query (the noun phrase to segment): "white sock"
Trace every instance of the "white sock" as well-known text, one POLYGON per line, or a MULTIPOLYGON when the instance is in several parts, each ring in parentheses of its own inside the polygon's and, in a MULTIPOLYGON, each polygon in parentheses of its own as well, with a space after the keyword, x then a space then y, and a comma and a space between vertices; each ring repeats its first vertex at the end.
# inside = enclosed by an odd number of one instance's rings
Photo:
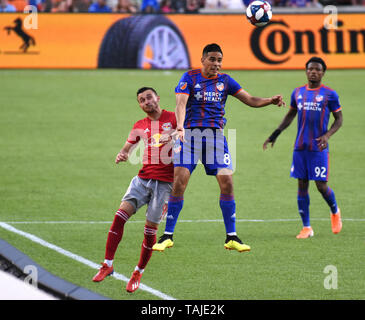
POLYGON ((135 271, 137 271, 142 274, 144 271, 144 269, 140 269, 137 265, 135 268, 135 271))
POLYGON ((109 266, 107 267, 111 267, 113 264, 113 260, 109 260, 105 259, 104 262, 105 263, 109 266))

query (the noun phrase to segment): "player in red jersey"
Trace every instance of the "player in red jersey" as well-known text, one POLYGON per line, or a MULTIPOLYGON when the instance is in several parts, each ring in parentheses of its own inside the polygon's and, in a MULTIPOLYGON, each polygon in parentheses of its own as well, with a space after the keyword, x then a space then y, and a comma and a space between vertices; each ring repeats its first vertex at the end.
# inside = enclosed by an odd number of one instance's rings
POLYGON ((107 237, 104 263, 92 280, 99 283, 107 276, 113 273, 113 261, 115 253, 123 235, 124 225, 128 220, 138 209, 147 203, 146 221, 142 246, 139 261, 126 287, 127 292, 133 292, 138 289, 143 272, 152 254, 152 247, 155 243, 158 225, 167 209, 167 205, 173 182, 173 165, 171 155, 172 151, 171 134, 175 131, 176 125, 175 113, 161 109, 159 104, 160 98, 154 89, 149 87, 143 87, 137 91, 137 101, 142 110, 146 113, 147 117, 136 122, 125 144, 116 157, 115 163, 126 162, 132 149, 142 139, 145 145, 143 157, 143 166, 137 175, 131 181, 128 189, 122 199, 121 204, 115 216, 107 237))

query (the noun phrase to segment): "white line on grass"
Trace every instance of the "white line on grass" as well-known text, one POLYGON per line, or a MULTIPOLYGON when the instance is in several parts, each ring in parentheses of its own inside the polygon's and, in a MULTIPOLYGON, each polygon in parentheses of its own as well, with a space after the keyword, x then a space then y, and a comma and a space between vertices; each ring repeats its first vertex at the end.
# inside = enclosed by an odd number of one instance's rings
MULTIPOLYGON (((82 221, 75 221, 69 220, 71 221, 8 221, 3 223, 14 224, 111 224, 113 221, 90 221, 86 220, 82 221)), ((301 221, 301 218, 291 219, 236 219, 236 222, 284 222, 301 221)), ((223 222, 223 219, 208 219, 204 220, 202 219, 200 220, 178 220, 179 223, 200 223, 219 222, 223 222)), ((365 219, 349 218, 342 218, 342 221, 365 222, 365 219)), ((329 221, 329 218, 311 218, 311 220, 318 221, 329 221)), ((129 220, 128 223, 145 223, 145 220, 129 220)))
MULTIPOLYGON (((7 223, 0 222, 0 226, 8 231, 15 233, 43 246, 55 251, 72 259, 79 262, 84 264, 94 269, 99 269, 100 265, 82 257, 64 249, 48 242, 34 235, 20 230, 15 228, 7 223)), ((176 299, 161 292, 148 286, 141 283, 139 289, 146 291, 162 299, 167 300, 176 300, 176 299)), ((116 279, 126 282, 130 279, 121 274, 114 272, 113 275, 116 279)))

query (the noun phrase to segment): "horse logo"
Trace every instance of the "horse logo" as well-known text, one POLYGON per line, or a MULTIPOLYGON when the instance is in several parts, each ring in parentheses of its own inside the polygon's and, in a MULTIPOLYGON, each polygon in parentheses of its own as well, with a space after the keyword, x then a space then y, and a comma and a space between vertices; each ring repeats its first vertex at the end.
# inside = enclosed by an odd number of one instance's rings
POLYGON ((24 31, 23 26, 22 19, 18 18, 14 20, 15 26, 7 26, 3 28, 8 32, 9 36, 12 30, 15 34, 16 34, 23 40, 23 44, 20 47, 24 53, 27 51, 30 46, 31 45, 35 46, 35 39, 24 31))

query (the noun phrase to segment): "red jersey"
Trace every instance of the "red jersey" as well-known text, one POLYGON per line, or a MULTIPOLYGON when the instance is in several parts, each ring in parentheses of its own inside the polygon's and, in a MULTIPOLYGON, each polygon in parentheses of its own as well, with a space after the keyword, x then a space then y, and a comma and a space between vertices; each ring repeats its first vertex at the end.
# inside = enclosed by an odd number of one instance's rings
POLYGON ((164 110, 163 109, 159 120, 153 121, 147 117, 135 123, 132 130, 129 135, 127 142, 134 144, 138 143, 141 138, 144 142, 145 146, 143 157, 143 166, 137 175, 143 179, 153 179, 168 182, 173 182, 173 176, 174 168, 172 160, 172 145, 160 143, 159 140, 162 134, 171 134, 177 126, 175 115, 176 113, 164 110))

